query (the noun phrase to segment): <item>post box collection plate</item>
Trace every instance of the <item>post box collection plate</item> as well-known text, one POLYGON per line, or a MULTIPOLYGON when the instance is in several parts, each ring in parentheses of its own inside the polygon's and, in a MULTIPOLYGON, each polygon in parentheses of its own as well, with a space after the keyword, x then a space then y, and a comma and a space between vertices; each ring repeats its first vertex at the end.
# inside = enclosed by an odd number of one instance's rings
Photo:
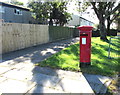
POLYGON ((86 38, 82 38, 82 44, 85 45, 86 43, 86 38))

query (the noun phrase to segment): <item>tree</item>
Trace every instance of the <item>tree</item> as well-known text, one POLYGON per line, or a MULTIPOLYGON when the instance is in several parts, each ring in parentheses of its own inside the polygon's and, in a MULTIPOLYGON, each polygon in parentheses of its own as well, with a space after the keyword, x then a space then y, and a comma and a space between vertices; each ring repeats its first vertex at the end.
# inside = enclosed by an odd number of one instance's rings
POLYGON ((71 20, 71 15, 66 11, 67 9, 66 4, 67 6, 67 2, 52 2, 52 12, 50 14, 50 18, 53 19, 57 26, 58 23, 61 27, 62 26, 65 24, 70 20, 71 20))
POLYGON ((112 22, 115 22, 120 20, 120 9, 119 7, 118 12, 117 10, 114 14, 113 13, 111 17, 111 14, 107 19, 107 32, 109 36, 110 34, 110 26, 112 22))
POLYGON ((35 19, 40 23, 46 22, 46 19, 48 19, 50 15, 51 14, 49 14, 51 10, 51 6, 49 2, 36 2, 32 1, 28 3, 28 7, 30 7, 32 12, 34 13, 34 19, 35 19))
POLYGON ((77 1, 76 3, 78 3, 79 8, 78 6, 77 11, 81 14, 87 10, 89 6, 90 6, 92 5, 88 2, 81 2, 77 1))
MULTIPOLYGON (((117 12, 118 11, 120 7, 119 8, 120 4, 116 4, 118 5, 116 7, 114 2, 91 2, 91 3, 96 14, 99 20, 99 24, 100 28, 99 26, 100 30, 101 38, 100 36, 101 40, 108 41, 108 40, 106 36, 107 34, 105 25, 105 21, 108 20, 109 21, 108 24, 110 24, 113 20, 109 17, 112 16, 113 13, 115 16, 115 12, 117 12)), ((118 15, 117 13, 116 15, 118 15)))
MULTIPOLYGON (((119 16, 117 16, 117 18, 112 22, 116 23, 118 31, 120 31, 120 14, 119 16)), ((120 13, 120 11, 119 9, 118 13, 119 11, 119 15, 120 13)))
POLYGON ((23 2, 20 2, 16 0, 11 0, 10 3, 12 4, 19 5, 23 5, 23 2))
POLYGON ((67 11, 66 4, 68 3, 64 2, 41 2, 43 1, 36 2, 32 1, 28 3, 30 4, 27 6, 31 8, 33 13, 35 13, 35 19, 42 23, 43 22, 49 19, 50 20, 49 23, 51 25, 53 25, 54 22, 57 26, 58 23, 61 27, 62 26, 67 23, 70 19, 71 17, 69 13, 67 13, 66 9, 67 11))

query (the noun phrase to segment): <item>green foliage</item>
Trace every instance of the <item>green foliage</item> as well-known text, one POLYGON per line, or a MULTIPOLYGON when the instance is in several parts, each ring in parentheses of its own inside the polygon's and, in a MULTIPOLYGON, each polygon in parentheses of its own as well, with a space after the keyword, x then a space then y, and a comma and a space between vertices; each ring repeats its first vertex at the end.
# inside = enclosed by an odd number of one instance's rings
POLYGON ((79 60, 79 55, 78 57, 79 53, 79 44, 76 44, 72 45, 69 47, 65 49, 64 49, 56 54, 45 60, 38 65, 43 66, 48 66, 54 68, 59 68, 67 70, 79 70, 78 64, 79 60))
MULTIPOLYGON (((120 64, 118 61, 118 58, 114 59, 113 57, 113 59, 109 59, 108 56, 108 48, 109 44, 105 42, 98 39, 99 38, 96 38, 92 39, 92 55, 91 57, 92 61, 92 65, 91 67, 82 69, 83 73, 84 72, 96 74, 98 74, 110 76, 117 74, 119 72, 120 72, 119 68, 120 64), (89 70, 89 72, 86 71, 89 70)), ((118 53, 119 43, 117 43, 113 44, 113 46, 115 48, 112 48, 114 52, 115 55, 119 54, 118 53)), ((119 39, 116 39, 117 42, 119 39)))
POLYGON ((113 19, 115 23, 116 22, 120 21, 120 7, 119 10, 113 14, 113 18, 114 17, 113 19))
POLYGON ((16 0, 11 0, 10 4, 11 3, 12 4, 19 5, 23 5, 23 2, 20 2, 16 0))
POLYGON ((94 27, 93 31, 94 30, 98 30, 99 28, 99 24, 94 24, 93 28, 94 27))
MULTIPOLYGON (((120 68, 119 70, 120 64, 118 60, 120 59, 109 59, 108 56, 108 43, 105 42, 100 40, 98 36, 98 38, 94 37, 96 38, 92 38, 92 55, 91 59, 92 65, 88 67, 83 68, 79 68, 79 43, 77 43, 68 47, 53 55, 47 59, 37 64, 40 66, 47 66, 53 68, 58 68, 68 70, 76 71, 80 70, 84 73, 97 74, 103 75, 110 76, 114 75, 120 72, 120 68)), ((120 45, 114 45, 113 43, 114 47, 114 54, 117 54, 118 46, 120 45)))
POLYGON ((78 12, 82 12, 81 13, 87 10, 87 8, 91 5, 90 2, 78 2, 79 6, 78 10, 77 8, 78 12))
POLYGON ((33 13, 35 13, 36 17, 35 17, 38 21, 42 22, 47 20, 50 19, 50 25, 53 25, 54 22, 57 26, 58 23, 61 27, 62 26, 68 22, 71 18, 71 16, 67 11, 67 7, 66 9, 67 2, 56 2, 58 1, 54 2, 55 1, 51 2, 36 2, 32 1, 28 3, 30 4, 27 6, 31 8, 33 13))
POLYGON ((32 12, 34 13, 34 18, 40 22, 41 23, 45 21, 45 20, 49 18, 49 14, 51 10, 51 7, 49 2, 44 2, 46 3, 40 2, 35 2, 33 1, 29 3, 28 7, 30 7, 32 12))

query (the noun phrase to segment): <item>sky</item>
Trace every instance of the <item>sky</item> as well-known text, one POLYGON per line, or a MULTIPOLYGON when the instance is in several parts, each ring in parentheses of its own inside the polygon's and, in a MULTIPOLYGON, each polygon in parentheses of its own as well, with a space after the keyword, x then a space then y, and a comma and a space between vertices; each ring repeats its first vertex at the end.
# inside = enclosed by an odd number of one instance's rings
MULTIPOLYGON (((29 1, 27 0, 16 0, 22 2, 25 4, 29 1)), ((12 1, 10 0, 0 0, 1 1, 5 2, 6 1, 12 1)))

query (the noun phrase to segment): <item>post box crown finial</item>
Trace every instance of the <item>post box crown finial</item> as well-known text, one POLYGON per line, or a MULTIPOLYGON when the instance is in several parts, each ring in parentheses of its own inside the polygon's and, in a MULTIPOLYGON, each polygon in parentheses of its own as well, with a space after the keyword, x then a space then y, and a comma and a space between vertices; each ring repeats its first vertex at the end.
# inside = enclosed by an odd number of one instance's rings
POLYGON ((81 31, 90 31, 94 28, 91 26, 80 26, 82 27, 77 27, 77 29, 79 29, 81 31))

